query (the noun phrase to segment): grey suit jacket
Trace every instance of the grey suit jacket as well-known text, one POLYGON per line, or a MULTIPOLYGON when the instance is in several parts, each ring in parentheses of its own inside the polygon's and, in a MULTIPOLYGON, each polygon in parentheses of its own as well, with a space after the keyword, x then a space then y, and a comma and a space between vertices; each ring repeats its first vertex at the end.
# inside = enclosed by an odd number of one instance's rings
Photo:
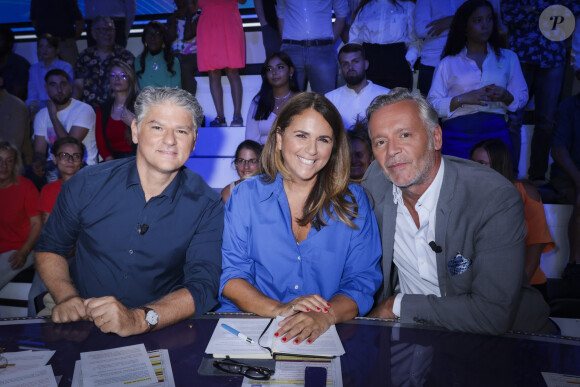
MULTIPOLYGON (((435 242, 442 248, 442 252, 436 254, 438 278, 441 296, 405 294, 401 303, 401 321, 441 326, 453 330, 477 333, 500 334, 509 330, 538 331, 549 331, 548 319, 549 309, 539 292, 530 286, 524 271, 526 229, 521 195, 510 182, 491 169, 467 160, 444 156, 445 168, 442 186, 436 210, 435 242), (447 264, 459 253, 471 261, 471 266, 463 273, 452 275, 447 264)), ((376 297, 378 303, 394 294, 394 289, 397 284, 396 268, 393 262, 393 250, 397 205, 393 202, 392 185, 375 160, 366 173, 363 185, 370 194, 381 233, 383 253, 382 263, 384 282, 376 297)))

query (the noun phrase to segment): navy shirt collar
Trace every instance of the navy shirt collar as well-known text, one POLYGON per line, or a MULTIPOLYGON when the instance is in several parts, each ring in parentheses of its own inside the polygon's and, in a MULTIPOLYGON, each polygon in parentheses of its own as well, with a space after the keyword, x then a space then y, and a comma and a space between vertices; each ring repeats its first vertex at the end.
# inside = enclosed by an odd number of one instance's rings
MULTIPOLYGON (((175 199, 179 188, 181 184, 183 172, 183 168, 186 167, 181 167, 177 174, 171 182, 158 197, 162 197, 166 196, 170 198, 172 203, 175 199)), ((140 180, 135 157, 135 161, 129 168, 127 178, 127 183, 126 185, 127 189, 132 186, 137 185, 142 191, 140 180)))

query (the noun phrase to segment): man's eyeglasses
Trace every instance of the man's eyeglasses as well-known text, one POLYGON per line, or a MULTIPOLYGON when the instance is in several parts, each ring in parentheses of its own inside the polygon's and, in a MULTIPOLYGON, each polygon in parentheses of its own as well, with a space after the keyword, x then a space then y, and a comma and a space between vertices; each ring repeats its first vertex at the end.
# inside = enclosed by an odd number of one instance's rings
POLYGON ((127 78, 127 74, 123 73, 115 73, 113 72, 109 74, 109 77, 112 79, 121 79, 126 80, 127 78))
POLYGON ((65 152, 61 152, 57 154, 57 157, 62 161, 69 161, 78 162, 82 161, 82 155, 81 153, 77 153, 71 154, 65 152))
POLYGON ((224 372, 234 374, 242 375, 255 380, 269 380, 274 371, 266 367, 254 366, 246 364, 230 358, 228 355, 224 360, 219 361, 217 360, 213 362, 213 366, 218 369, 224 372))
POLYGON ((242 158, 238 158, 234 160, 234 164, 237 166, 244 166, 248 165, 251 166, 255 166, 258 164, 259 160, 257 159, 249 159, 247 160, 242 158))

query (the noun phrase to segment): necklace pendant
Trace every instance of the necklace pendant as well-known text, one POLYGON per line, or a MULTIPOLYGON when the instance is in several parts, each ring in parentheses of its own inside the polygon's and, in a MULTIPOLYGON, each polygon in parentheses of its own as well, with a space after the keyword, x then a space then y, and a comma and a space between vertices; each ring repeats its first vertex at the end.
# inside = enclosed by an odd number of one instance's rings
POLYGON ((156 71, 157 71, 159 67, 157 63, 155 61, 153 64, 153 70, 156 71))

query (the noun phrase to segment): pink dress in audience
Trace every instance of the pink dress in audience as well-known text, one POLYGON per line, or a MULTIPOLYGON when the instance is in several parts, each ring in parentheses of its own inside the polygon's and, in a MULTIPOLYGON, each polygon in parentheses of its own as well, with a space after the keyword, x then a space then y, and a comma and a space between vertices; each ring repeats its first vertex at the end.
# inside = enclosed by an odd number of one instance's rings
POLYGON ((199 19, 197 32, 198 56, 198 67, 200 71, 214 70, 228 68, 241 68, 245 67, 245 41, 242 20, 238 8, 238 4, 237 0, 199 0, 198 4, 202 11, 199 19))

